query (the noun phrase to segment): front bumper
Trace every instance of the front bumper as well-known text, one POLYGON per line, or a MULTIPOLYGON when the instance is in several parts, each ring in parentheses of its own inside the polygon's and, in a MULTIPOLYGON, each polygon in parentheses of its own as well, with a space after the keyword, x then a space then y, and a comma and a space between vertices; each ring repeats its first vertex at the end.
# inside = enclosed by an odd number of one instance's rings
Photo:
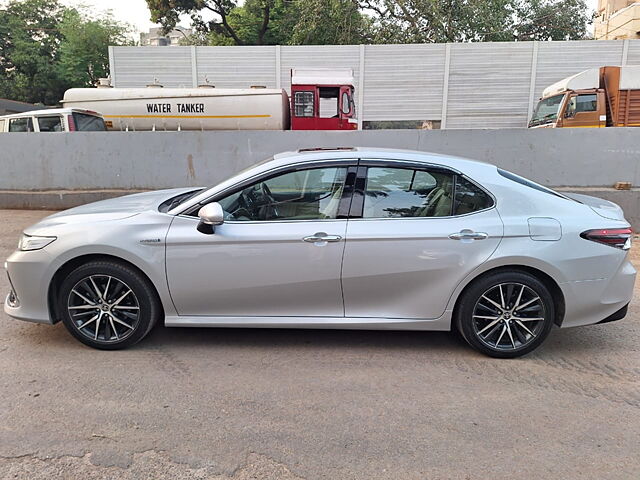
POLYGON ((29 252, 16 251, 5 261, 5 268, 8 275, 11 290, 7 296, 4 305, 4 312, 13 318, 26 321, 47 324, 53 323, 49 313, 47 297, 48 289, 51 278, 49 271, 51 267, 51 256, 43 249, 29 252))

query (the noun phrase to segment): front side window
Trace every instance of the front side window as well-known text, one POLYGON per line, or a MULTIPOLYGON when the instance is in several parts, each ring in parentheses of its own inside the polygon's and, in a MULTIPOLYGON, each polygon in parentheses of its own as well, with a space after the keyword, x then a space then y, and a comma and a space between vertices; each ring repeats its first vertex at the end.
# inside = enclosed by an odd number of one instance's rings
POLYGON ((18 118, 10 119, 9 124, 9 132, 32 132, 34 131, 32 119, 31 117, 24 117, 22 118, 18 118))
POLYGON ((106 131, 106 126, 102 117, 74 112, 73 115, 73 119, 77 131, 106 131))
POLYGON ((244 188, 218 201, 224 210, 226 220, 233 221, 313 220, 336 219, 338 212, 338 208, 344 189, 347 171, 347 167, 329 167, 294 171, 273 177, 244 188))
POLYGON ((62 124, 62 118, 59 116, 49 116, 45 117, 39 117, 37 118, 39 130, 41 132, 59 132, 63 131, 62 124))
POLYGON ((310 91, 301 91, 299 92, 295 92, 294 100, 295 112, 295 116, 300 117, 314 117, 314 92, 310 91))
POLYGON ((598 96, 595 94, 586 94, 584 95, 579 95, 576 97, 576 113, 583 112, 594 112, 598 111, 598 96))
POLYGON ((452 212, 452 204, 454 175, 448 172, 440 171, 427 171, 404 168, 372 167, 368 170, 364 201, 363 218, 432 217, 450 216, 452 212))

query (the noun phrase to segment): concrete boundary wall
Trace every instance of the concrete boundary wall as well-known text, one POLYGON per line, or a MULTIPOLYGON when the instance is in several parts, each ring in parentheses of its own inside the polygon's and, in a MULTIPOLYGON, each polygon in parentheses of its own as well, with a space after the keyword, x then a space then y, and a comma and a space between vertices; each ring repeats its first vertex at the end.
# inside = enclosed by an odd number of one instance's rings
POLYGON ((253 131, 205 132, 114 132, 43 134, 29 133, 0 134, 0 208, 60 209, 141 190, 214 184, 251 165, 279 152, 307 147, 368 146, 412 149, 464 156, 492 163, 545 185, 606 198, 620 204, 633 226, 640 229, 640 190, 616 191, 611 188, 616 181, 628 181, 640 186, 640 129, 612 128, 608 129, 526 130, 442 130, 430 131, 402 130, 338 132, 300 131, 270 132, 253 131))
POLYGON ((95 132, 50 134, 22 133, 0 134, 0 191, 87 190, 114 190, 149 189, 214 184, 240 170, 279 152, 309 147, 361 146, 401 148, 457 155, 489 162, 548 186, 559 187, 612 187, 616 181, 628 181, 640 186, 640 128, 609 128, 605 129, 466 130, 395 130, 342 132, 314 131, 292 131, 274 132, 252 131, 180 132, 95 132))

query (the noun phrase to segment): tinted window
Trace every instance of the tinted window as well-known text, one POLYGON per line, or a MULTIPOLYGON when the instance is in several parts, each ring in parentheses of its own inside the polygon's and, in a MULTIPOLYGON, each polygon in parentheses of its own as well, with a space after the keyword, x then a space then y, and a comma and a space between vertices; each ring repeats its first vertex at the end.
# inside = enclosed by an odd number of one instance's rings
POLYGON ((456 175, 456 180, 454 202, 454 215, 461 215, 485 209, 491 207, 493 203, 492 199, 487 193, 471 182, 460 175, 456 175))
POLYGON ((302 170, 286 173, 254 184, 217 201, 221 204, 227 220, 244 221, 291 220, 336 219, 338 208, 344 187, 347 167, 330 167, 324 168, 302 170))
POLYGON ((62 118, 59 116, 51 116, 49 117, 38 117, 37 119, 40 132, 59 132, 63 131, 62 124, 62 118))
POLYGON ((9 120, 9 132, 32 132, 34 131, 33 127, 33 123, 31 117, 24 117, 22 118, 15 118, 9 120))
POLYGON ((295 116, 300 117, 314 117, 314 93, 310 91, 304 91, 302 92, 295 92, 294 102, 295 108, 295 116))
POLYGON ((75 125, 77 131, 105 131, 106 127, 103 118, 97 116, 78 113, 73 113, 73 118, 75 125))
POLYGON ((367 181, 364 201, 363 218, 432 217, 450 216, 452 212, 453 174, 441 171, 426 171, 400 168, 378 167, 368 168, 367 181))

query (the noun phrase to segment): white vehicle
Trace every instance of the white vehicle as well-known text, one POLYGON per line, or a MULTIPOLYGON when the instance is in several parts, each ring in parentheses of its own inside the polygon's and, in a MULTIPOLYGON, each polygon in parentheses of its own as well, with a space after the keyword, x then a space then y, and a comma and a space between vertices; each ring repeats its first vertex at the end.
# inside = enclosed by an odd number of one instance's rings
POLYGON ((106 127, 102 115, 94 111, 84 109, 72 108, 59 108, 57 109, 48 109, 38 110, 4 116, 0 117, 0 133, 5 132, 61 132, 84 131, 105 131, 106 127))

